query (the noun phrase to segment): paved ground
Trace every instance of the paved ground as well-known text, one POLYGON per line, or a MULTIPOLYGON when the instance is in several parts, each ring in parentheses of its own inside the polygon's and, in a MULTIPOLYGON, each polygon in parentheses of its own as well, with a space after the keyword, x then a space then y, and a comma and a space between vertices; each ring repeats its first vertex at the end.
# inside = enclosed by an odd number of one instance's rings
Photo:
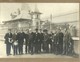
MULTIPOLYGON (((6 54, 5 47, 6 49, 4 42, 2 41, 0 41, 0 58, 71 58, 73 57, 63 55, 59 55, 49 54, 35 54, 33 55, 29 54, 19 55, 15 56, 11 55, 10 56, 6 56, 6 54)), ((80 43, 75 43, 76 47, 75 45, 75 50, 79 55, 80 53, 80 48, 77 48, 80 46, 76 45, 80 43)), ((10 53, 13 54, 13 51, 10 53)), ((25 47, 25 46, 24 45, 24 47, 25 47)), ((24 53, 25 53, 25 52, 24 51, 24 53)))

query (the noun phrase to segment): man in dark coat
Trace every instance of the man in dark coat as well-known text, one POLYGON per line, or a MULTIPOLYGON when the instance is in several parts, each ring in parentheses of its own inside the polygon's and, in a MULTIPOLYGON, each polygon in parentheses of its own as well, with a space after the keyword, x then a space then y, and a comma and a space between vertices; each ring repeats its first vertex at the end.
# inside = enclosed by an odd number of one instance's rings
POLYGON ((18 46, 17 35, 17 31, 14 31, 13 36, 12 34, 13 46, 13 55, 18 55, 18 46))
POLYGON ((56 54, 58 54, 58 44, 57 40, 58 42, 57 35, 57 30, 54 34, 54 39, 53 37, 54 42, 53 46, 54 45, 53 49, 53 53, 56 54))
POLYGON ((12 36, 11 29, 10 30, 9 28, 8 33, 6 33, 4 37, 5 39, 6 48, 6 52, 7 56, 9 56, 11 51, 12 40, 12 36))
POLYGON ((21 32, 19 32, 17 37, 18 41, 19 53, 20 55, 23 54, 23 46, 24 42, 25 34, 22 29, 21 32))
POLYGON ((25 35, 25 52, 27 55, 29 43, 29 33, 30 32, 26 31, 24 37, 25 35))
POLYGON ((32 37, 30 30, 29 32, 28 36, 29 34, 28 46, 28 53, 31 53, 31 45, 32 39, 31 41, 32 37))
POLYGON ((35 29, 36 32, 34 33, 34 37, 35 49, 35 53, 39 53, 39 46, 40 44, 39 43, 40 41, 38 29, 35 29))
POLYGON ((57 47, 57 54, 62 54, 63 52, 63 36, 64 36, 60 29, 56 30, 58 31, 56 35, 57 47))
POLYGON ((39 42, 39 51, 40 53, 42 48, 43 50, 42 46, 43 48, 43 40, 44 38, 42 30, 40 29, 39 37, 40 41, 39 42))
POLYGON ((53 37, 53 33, 51 33, 49 34, 48 45, 48 49, 49 53, 52 53, 52 50, 53 40, 54 42, 53 37))
POLYGON ((63 54, 67 55, 71 55, 75 54, 74 49, 74 40, 73 40, 69 31, 69 29, 67 29, 65 30, 64 39, 64 49, 63 54))
POLYGON ((34 53, 34 45, 35 47, 34 42, 34 32, 30 32, 29 35, 29 51, 31 54, 32 56, 34 53))
POLYGON ((51 38, 52 42, 52 53, 55 53, 56 49, 55 51, 56 47, 56 43, 55 39, 56 37, 56 33, 55 32, 51 34, 52 36, 51 35, 52 39, 51 38))
POLYGON ((49 36, 47 30, 46 29, 42 32, 44 32, 44 38, 43 42, 44 46, 43 44, 43 49, 44 53, 48 53, 49 52, 48 49, 48 42, 49 36))

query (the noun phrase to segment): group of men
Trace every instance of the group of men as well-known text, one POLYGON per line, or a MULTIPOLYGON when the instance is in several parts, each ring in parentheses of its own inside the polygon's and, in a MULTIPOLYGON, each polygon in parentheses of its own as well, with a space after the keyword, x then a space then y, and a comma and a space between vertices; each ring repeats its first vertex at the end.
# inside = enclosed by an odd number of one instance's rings
POLYGON ((70 54, 74 52, 74 47, 73 49, 74 45, 74 41, 72 39, 68 30, 65 30, 64 34, 61 30, 62 29, 57 29, 56 28, 55 33, 51 32, 49 33, 47 29, 42 30, 40 29, 35 29, 35 31, 25 30, 27 31, 20 30, 19 32, 15 31, 14 32, 14 33, 11 32, 11 28, 10 30, 9 28, 8 33, 6 33, 4 39, 5 37, 6 49, 6 53, 8 57, 11 53, 11 45, 13 49, 13 55, 20 55, 24 54, 23 50, 23 48, 24 50, 23 45, 25 45, 25 54, 30 53, 31 55, 35 54, 46 53, 53 53, 57 55, 60 54, 66 54, 64 55, 70 54))

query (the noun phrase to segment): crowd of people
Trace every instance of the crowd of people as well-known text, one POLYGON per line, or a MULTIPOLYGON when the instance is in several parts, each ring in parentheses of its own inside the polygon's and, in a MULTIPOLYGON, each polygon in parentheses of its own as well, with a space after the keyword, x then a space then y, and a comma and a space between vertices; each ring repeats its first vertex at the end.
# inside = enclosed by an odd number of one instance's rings
POLYGON ((15 30, 13 33, 10 28, 9 30, 8 28, 8 32, 5 34, 4 39, 5 37, 6 51, 7 56, 11 55, 11 46, 13 50, 13 55, 18 55, 29 54, 33 55, 34 54, 49 53, 57 55, 73 55, 75 53, 74 50, 74 40, 73 40, 69 31, 69 29, 65 29, 63 33, 61 29, 56 29, 55 32, 48 32, 48 30, 46 29, 43 30, 39 29, 35 29, 35 31, 27 30, 23 31, 25 30, 21 30, 19 31, 15 30), (25 49, 25 53, 24 54, 23 49, 25 49), (23 45, 25 45, 25 48, 23 48, 23 45))

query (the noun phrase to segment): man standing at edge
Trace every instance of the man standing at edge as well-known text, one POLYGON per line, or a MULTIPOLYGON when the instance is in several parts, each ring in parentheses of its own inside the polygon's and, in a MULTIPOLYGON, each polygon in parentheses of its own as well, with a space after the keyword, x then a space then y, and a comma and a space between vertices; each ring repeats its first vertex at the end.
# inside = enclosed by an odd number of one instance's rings
POLYGON ((11 54, 11 50, 12 40, 12 36, 11 29, 8 29, 8 33, 6 33, 4 37, 6 46, 6 52, 7 56, 11 55, 10 52, 11 54))

